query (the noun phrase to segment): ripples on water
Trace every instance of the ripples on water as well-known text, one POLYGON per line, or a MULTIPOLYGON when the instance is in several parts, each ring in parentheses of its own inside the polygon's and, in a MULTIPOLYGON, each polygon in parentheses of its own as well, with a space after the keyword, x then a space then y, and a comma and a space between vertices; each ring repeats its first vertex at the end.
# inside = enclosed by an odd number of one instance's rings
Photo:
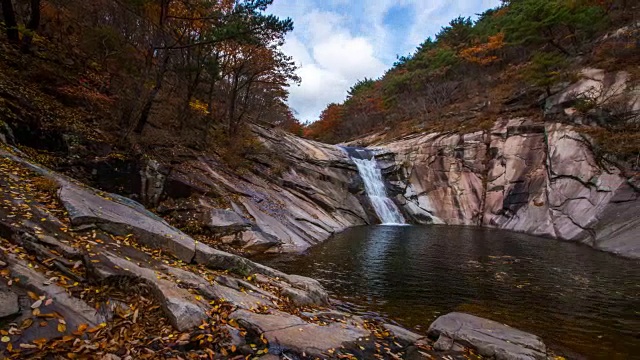
POLYGON ((425 329, 438 315, 453 311, 464 311, 496 320, 541 336, 548 345, 573 357, 612 359, 640 358, 640 261, 624 259, 579 245, 503 231, 477 228, 436 226, 422 227, 401 227, 377 226, 353 228, 314 248, 306 255, 294 257, 290 255, 261 261, 284 271, 318 278, 333 295, 352 303, 358 308, 373 310, 406 326, 425 329))

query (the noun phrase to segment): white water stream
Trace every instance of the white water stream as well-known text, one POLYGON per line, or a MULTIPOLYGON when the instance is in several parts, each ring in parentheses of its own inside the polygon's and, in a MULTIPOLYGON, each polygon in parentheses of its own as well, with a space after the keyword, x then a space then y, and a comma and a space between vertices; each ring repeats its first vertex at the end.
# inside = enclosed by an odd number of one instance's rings
POLYGON ((401 225, 406 223, 397 206, 391 199, 387 197, 386 190, 382 176, 381 170, 378 166, 375 157, 372 155, 370 159, 360 159, 353 157, 352 158, 358 169, 360 175, 364 183, 366 192, 378 217, 384 225, 401 225))

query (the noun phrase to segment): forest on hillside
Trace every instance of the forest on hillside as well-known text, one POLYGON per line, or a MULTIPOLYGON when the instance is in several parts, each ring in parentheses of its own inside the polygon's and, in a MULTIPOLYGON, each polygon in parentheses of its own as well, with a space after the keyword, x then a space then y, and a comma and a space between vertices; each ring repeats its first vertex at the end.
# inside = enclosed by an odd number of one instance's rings
MULTIPOLYGON (((636 32, 630 31, 613 41, 596 41, 609 31, 616 30, 638 21, 638 2, 622 0, 503 0, 500 6, 486 11, 473 20, 467 17, 458 17, 442 28, 434 38, 427 38, 411 55, 398 57, 397 62, 379 79, 364 79, 352 86, 345 102, 329 104, 316 122, 307 125, 303 132, 306 137, 325 142, 336 143, 352 140, 376 132, 383 132, 387 136, 396 136, 418 131, 470 131, 489 128, 497 118, 504 115, 505 103, 518 94, 529 97, 532 108, 520 110, 523 115, 541 114, 539 100, 561 89, 560 85, 574 81, 579 70, 585 67, 595 67, 610 71, 626 70, 632 74, 632 81, 639 82, 640 48, 636 32), (478 109, 479 115, 463 116, 470 108, 478 109)), ((597 121, 602 128, 598 136, 614 152, 629 156, 639 154, 638 121, 628 122, 638 116, 619 104, 602 110, 597 121)), ((597 106, 591 99, 583 98, 577 108, 586 112, 597 106)))
POLYGON ((170 149, 169 153, 183 149, 199 151, 210 150, 234 163, 258 145, 250 133, 248 123, 255 122, 282 125, 295 120, 286 103, 289 86, 298 82, 293 61, 281 51, 285 35, 293 29, 293 20, 279 18, 264 12, 274 0, 94 0, 1 0, 1 31, 5 34, 0 46, 0 120, 13 128, 20 142, 42 151, 57 151, 55 135, 72 137, 85 148, 95 147, 95 142, 115 146, 125 153, 137 148, 140 154, 155 149, 170 149))
MULTIPOLYGON (((639 9, 637 0, 503 0, 501 5, 474 18, 458 17, 420 45, 411 55, 399 56, 396 63, 380 79, 363 79, 352 86, 344 103, 328 105, 316 122, 302 125, 287 104, 289 86, 299 82, 294 61, 281 50, 287 34, 294 28, 292 19, 281 19, 265 12, 274 0, 1 0, 0 31, 4 32, 0 46, 0 121, 13 129, 20 142, 42 153, 80 149, 89 154, 102 153, 136 155, 155 152, 163 158, 204 151, 215 154, 229 164, 242 164, 246 158, 262 150, 251 130, 251 123, 280 127, 295 134, 328 143, 344 142, 378 132, 390 137, 425 131, 471 131, 490 128, 495 120, 506 115, 542 117, 540 101, 576 79, 580 70, 586 67, 629 72, 633 83, 638 84, 640 56, 637 25, 639 9), (514 112, 507 105, 512 97, 526 98, 527 105, 514 112), (629 25, 631 30, 604 42, 603 35, 629 25)), ((576 108, 592 117, 598 128, 588 130, 606 151, 628 157, 640 155, 640 129, 634 113, 620 103, 603 107, 591 98, 576 99, 576 108)), ((49 161, 60 161, 61 157, 49 156, 49 161)))

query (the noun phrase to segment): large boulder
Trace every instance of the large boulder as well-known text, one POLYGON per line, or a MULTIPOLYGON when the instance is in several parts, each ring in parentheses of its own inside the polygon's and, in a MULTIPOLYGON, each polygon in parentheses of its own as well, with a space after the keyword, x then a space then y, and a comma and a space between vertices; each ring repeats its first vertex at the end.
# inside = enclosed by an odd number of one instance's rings
POLYGON ((439 350, 449 350, 457 344, 477 350, 480 355, 499 360, 523 360, 546 359, 546 346, 539 337, 494 321, 464 313, 454 312, 438 317, 430 326, 427 335, 437 341, 435 347, 439 350))

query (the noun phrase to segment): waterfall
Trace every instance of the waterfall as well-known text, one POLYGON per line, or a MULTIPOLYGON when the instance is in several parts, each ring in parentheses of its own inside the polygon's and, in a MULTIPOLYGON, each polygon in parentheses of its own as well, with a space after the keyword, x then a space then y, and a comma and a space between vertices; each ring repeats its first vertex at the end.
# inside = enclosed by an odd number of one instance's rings
MULTIPOLYGON (((378 166, 375 156, 371 155, 369 159, 357 157, 352 152, 351 158, 357 166, 360 175, 364 183, 366 192, 377 215, 383 224, 388 225, 394 225, 405 224, 405 221, 397 206, 391 199, 387 197, 386 190, 383 180, 381 170, 378 166)), ((361 155, 362 150, 356 150, 356 155, 361 155)))

